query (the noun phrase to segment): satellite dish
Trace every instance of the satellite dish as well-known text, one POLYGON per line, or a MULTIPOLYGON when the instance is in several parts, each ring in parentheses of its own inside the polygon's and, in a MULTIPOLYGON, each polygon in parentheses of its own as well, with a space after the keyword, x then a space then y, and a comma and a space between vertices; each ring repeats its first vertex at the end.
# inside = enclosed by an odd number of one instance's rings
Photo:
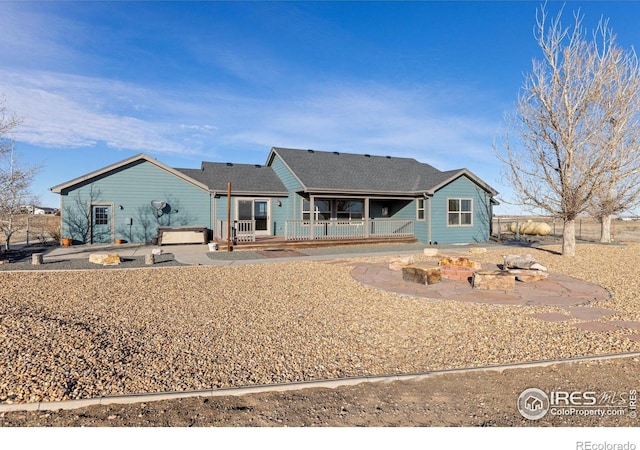
POLYGON ((151 204, 157 211, 159 211, 165 208, 166 204, 166 202, 158 200, 153 200, 152 199, 151 204))

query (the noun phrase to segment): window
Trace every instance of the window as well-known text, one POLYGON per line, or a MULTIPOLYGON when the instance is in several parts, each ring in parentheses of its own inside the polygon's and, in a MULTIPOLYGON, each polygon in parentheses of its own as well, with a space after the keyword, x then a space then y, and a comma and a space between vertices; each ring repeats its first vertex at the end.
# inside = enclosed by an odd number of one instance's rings
MULTIPOLYGON (((315 212, 314 217, 314 221, 325 220, 331 220, 331 204, 330 200, 315 199, 314 204, 315 212)), ((303 199, 302 213, 303 213, 302 217, 304 221, 310 221, 310 200, 303 199)))
POLYGON ((357 200, 341 199, 336 201, 336 212, 338 220, 363 220, 364 200, 357 200))
POLYGON ((423 199, 417 199, 416 203, 417 209, 417 220, 425 220, 425 200, 423 199))
POLYGON ((472 218, 473 214, 472 207, 472 199, 453 198, 455 199, 448 199, 447 208, 448 226, 472 226, 472 218))
POLYGON ((95 207, 95 215, 94 224, 97 225, 108 225, 108 208, 106 207, 95 207))

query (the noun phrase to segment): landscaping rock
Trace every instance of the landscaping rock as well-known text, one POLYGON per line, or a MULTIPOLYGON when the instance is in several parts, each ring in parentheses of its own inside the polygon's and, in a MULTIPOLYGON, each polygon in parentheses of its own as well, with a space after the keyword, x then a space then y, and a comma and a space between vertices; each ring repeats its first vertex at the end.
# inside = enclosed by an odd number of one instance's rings
POLYGON ((442 280, 442 276, 441 269, 438 267, 413 265, 402 268, 403 280, 420 284, 434 284, 442 280))
POLYGON ((509 254, 511 255, 504 255, 504 269, 526 269, 539 270, 546 271, 546 267, 543 266, 536 261, 534 257, 529 254, 519 255, 509 254))
POLYGON ((474 289, 495 290, 504 290, 513 291, 515 288, 515 276, 507 271, 478 271, 473 274, 472 285, 474 289))
POLYGON ((412 264, 415 262, 413 256, 408 256, 406 257, 398 257, 391 259, 390 263, 389 264, 389 269, 395 271, 399 271, 403 269, 403 268, 412 264))
POLYGON ((439 261, 439 266, 454 266, 465 267, 473 269, 481 269, 481 263, 469 259, 464 257, 441 257, 439 261))
POLYGON ((89 255, 89 262, 96 264, 107 265, 119 265, 121 262, 120 256, 117 254, 98 253, 94 253, 89 255))
POLYGON ((516 280, 522 282, 533 282, 542 280, 548 278, 548 273, 544 271, 536 270, 513 269, 509 269, 509 273, 513 274, 516 280))

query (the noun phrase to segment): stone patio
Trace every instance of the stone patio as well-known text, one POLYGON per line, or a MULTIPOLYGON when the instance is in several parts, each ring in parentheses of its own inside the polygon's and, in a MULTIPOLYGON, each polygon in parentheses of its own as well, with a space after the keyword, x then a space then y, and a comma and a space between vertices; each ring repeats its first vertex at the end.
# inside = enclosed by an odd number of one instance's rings
MULTIPOLYGON (((610 298, 609 292, 600 286, 559 274, 550 273, 547 279, 529 283, 516 282, 514 290, 483 290, 473 289, 470 282, 442 278, 440 282, 430 285, 424 285, 402 280, 402 272, 390 270, 387 263, 359 263, 351 271, 352 277, 364 285, 401 295, 424 298, 431 300, 449 300, 500 305, 523 306, 556 306, 562 308, 567 313, 532 313, 531 316, 539 320, 554 322, 573 320, 583 321, 574 326, 587 331, 602 332, 629 329, 635 332, 625 337, 634 340, 640 340, 640 322, 632 321, 598 321, 604 318, 618 314, 619 311, 605 308, 587 306, 595 302, 605 301, 610 298)), ((498 266, 494 264, 482 264, 482 271, 499 270, 498 266)))

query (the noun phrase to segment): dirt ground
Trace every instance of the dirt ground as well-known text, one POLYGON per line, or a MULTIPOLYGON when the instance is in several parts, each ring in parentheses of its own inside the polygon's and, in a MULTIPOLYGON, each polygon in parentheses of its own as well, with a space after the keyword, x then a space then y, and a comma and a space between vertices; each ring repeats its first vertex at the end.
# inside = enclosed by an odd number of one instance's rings
POLYGON ((0 426, 7 427, 294 427, 573 427, 638 427, 640 419, 631 417, 634 394, 640 387, 640 356, 617 359, 564 363, 543 367, 508 369, 501 372, 493 371, 442 374, 418 381, 397 381, 385 383, 367 383, 333 389, 308 389, 279 393, 266 393, 223 397, 195 398, 124 405, 93 406, 75 410, 0 413, 0 426), (576 392, 592 392, 602 410, 613 410, 612 406, 622 406, 623 416, 560 415, 549 412, 541 419, 534 421, 524 418, 516 408, 518 397, 524 390, 532 387, 539 388, 548 394, 553 391, 576 392))

